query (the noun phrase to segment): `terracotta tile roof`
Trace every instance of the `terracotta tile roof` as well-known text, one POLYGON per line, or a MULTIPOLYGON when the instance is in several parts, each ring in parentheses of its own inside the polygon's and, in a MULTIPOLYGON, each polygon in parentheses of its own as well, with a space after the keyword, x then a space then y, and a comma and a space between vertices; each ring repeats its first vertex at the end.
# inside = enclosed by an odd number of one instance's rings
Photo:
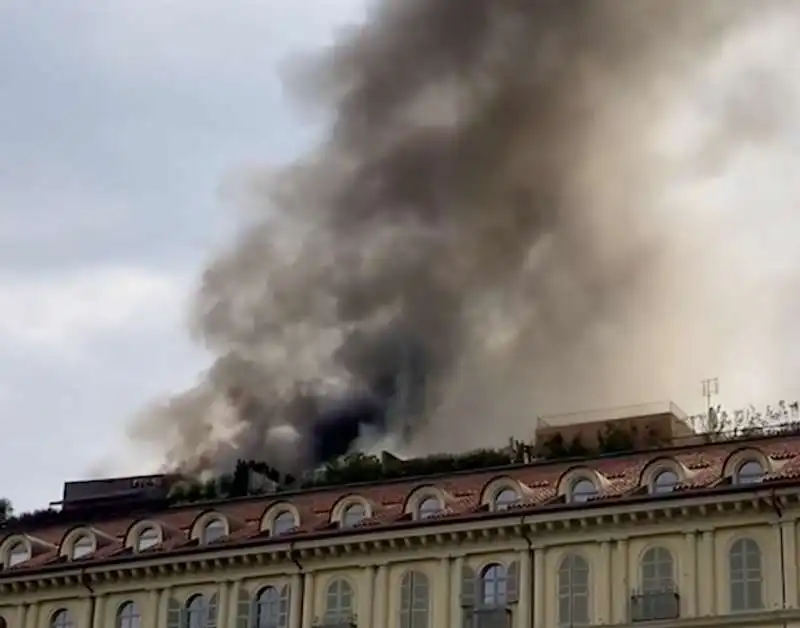
MULTIPOLYGON (((800 477, 800 434, 759 441, 713 443, 700 447, 661 451, 653 451, 576 461, 556 461, 513 466, 508 468, 455 474, 445 477, 418 478, 381 484, 322 489, 291 494, 268 495, 212 504, 180 505, 155 513, 147 519, 161 526, 164 532, 163 542, 141 553, 149 556, 198 547, 198 541, 189 538, 192 527, 201 515, 212 511, 227 517, 231 525, 231 534, 215 543, 220 546, 269 537, 260 527, 263 516, 268 510, 289 502, 299 513, 300 521, 296 528, 280 536, 281 540, 299 538, 321 532, 337 533, 338 526, 330 522, 331 510, 340 499, 349 495, 366 499, 372 506, 371 516, 355 525, 355 529, 372 529, 412 521, 413 517, 404 510, 410 495, 424 487, 434 486, 446 495, 444 509, 418 525, 451 519, 488 516, 490 509, 482 505, 483 493, 490 483, 500 478, 520 484, 520 500, 510 508, 516 511, 533 511, 537 508, 564 501, 558 494, 559 482, 566 471, 580 467, 593 471, 601 478, 600 493, 591 501, 622 500, 647 493, 640 483, 644 469, 657 459, 673 460, 688 470, 688 477, 675 488, 683 493, 722 485, 728 480, 723 477, 725 462, 732 453, 747 447, 760 451, 775 465, 764 477, 765 483, 800 477)), ((15 572, 67 563, 57 552, 65 533, 77 526, 51 525, 29 531, 32 537, 52 546, 35 544, 33 558, 9 570, 15 572)), ((101 540, 97 551, 80 562, 110 559, 131 554, 133 550, 125 547, 126 535, 134 521, 129 517, 118 517, 107 521, 93 522, 90 527, 109 540, 101 540)), ((0 544, 5 539, 0 528, 0 544)))

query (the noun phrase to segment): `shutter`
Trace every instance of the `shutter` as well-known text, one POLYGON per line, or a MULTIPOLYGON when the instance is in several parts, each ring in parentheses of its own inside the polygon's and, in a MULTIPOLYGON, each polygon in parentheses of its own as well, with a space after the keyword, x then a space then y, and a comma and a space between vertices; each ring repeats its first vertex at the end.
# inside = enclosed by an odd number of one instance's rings
POLYGON ((168 602, 167 611, 167 620, 166 624, 167 628, 182 628, 183 609, 179 602, 174 598, 170 598, 168 602))
POLYGON ((461 604, 462 608, 471 608, 475 606, 476 596, 476 579, 474 570, 467 566, 462 567, 461 584, 461 604))
POLYGON ((218 596, 215 594, 209 598, 207 605, 207 613, 206 628, 217 628, 219 611, 218 606, 218 596))
POLYGON ((514 561, 509 564, 507 575, 507 585, 506 589, 507 593, 507 604, 516 604, 519 600, 520 563, 518 561, 514 561))
POLYGON ((236 604, 236 615, 235 628, 250 628, 255 619, 254 610, 254 603, 250 598, 248 591, 243 588, 240 588, 236 604))
POLYGON ((280 628, 288 628, 289 622, 290 603, 291 591, 289 585, 284 585, 280 592, 279 607, 279 624, 280 628))

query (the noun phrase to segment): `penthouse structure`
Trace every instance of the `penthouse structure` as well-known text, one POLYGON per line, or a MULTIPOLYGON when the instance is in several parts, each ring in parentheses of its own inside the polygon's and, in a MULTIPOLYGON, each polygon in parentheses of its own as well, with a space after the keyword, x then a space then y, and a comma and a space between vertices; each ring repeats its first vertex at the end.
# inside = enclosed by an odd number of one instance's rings
POLYGON ((202 489, 165 475, 67 484, 60 508, 7 520, 0 529, 0 627, 9 628, 547 628, 606 626, 800 626, 797 520, 800 506, 800 425, 790 423, 727 435, 694 433, 677 407, 667 404, 592 417, 541 420, 534 447, 513 443, 508 449, 419 460, 355 456, 299 486, 251 473, 243 490, 237 480, 202 489))

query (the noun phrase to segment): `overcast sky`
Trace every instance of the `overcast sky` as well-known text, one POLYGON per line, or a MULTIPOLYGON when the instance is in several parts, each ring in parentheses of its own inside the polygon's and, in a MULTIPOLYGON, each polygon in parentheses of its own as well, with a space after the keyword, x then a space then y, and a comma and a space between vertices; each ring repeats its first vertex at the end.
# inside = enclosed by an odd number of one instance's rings
MULTIPOLYGON (((290 160, 313 141, 318 123, 294 110, 282 88, 278 71, 290 54, 329 45, 336 28, 362 18, 364 0, 73 0, 0 0, 0 422, 0 496, 10 496, 19 511, 40 507, 59 498, 64 480, 84 478, 98 468, 145 469, 158 461, 141 459, 125 442, 125 423, 150 400, 190 384, 210 359, 190 341, 185 322, 186 304, 206 260, 226 241, 237 221, 236 210, 221 192, 225 182, 248 168, 290 160)), ((764 300, 731 303, 751 325, 740 324, 727 333, 743 347, 724 368, 702 371, 702 377, 719 375, 732 403, 800 392, 794 381, 800 362, 796 317, 800 262, 797 171, 800 167, 800 76, 796 46, 799 21, 781 20, 736 46, 722 75, 745 130, 780 125, 767 150, 747 144, 704 180, 700 190, 688 190, 685 208, 701 207, 712 217, 725 213, 711 238, 725 241, 782 303, 776 310, 764 300), (782 88, 773 99, 746 75, 745 57, 752 59, 757 78, 767 71, 767 84, 782 88), (750 327, 753 341, 740 340, 750 327), (760 107, 769 99, 775 109, 760 107)), ((703 81, 699 99, 685 99, 702 109, 704 96, 728 93, 712 81, 703 81)), ((685 383, 693 402, 701 404, 699 378, 692 374, 685 383)), ((683 150, 689 124, 682 123, 673 135, 683 150)), ((709 160, 729 146, 711 142, 709 160)), ((738 275, 722 282, 734 287, 743 279, 738 275)))
POLYGON ((240 169, 287 159, 301 150, 314 135, 312 122, 293 112, 279 82, 278 68, 290 53, 329 44, 335 28, 362 16, 362 0, 314 0, 313 4, 291 0, 144 0, 44 2, 37 0, 0 0, 0 422, 0 495, 11 497, 18 511, 43 506, 60 497, 63 480, 80 478, 111 454, 122 467, 138 461, 125 460, 124 424, 145 401, 191 382, 208 358, 189 342, 184 323, 186 301, 204 263, 235 222, 235 210, 221 199, 220 185, 240 169))

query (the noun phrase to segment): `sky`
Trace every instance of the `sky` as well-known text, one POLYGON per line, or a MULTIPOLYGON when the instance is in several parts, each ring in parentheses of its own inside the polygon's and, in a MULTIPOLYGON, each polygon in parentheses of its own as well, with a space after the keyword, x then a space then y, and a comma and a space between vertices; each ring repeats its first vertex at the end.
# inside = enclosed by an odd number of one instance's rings
POLYGON ((210 359, 188 336, 186 321, 187 303, 204 263, 225 240, 237 222, 237 211, 225 192, 227 182, 246 169, 288 160, 313 141, 319 122, 291 108, 280 79, 285 62, 296 54, 329 45, 336 29, 363 17, 362 0, 315 0, 313 6, 294 0, 141 0, 46 2, 38 0, 0 0, 0 423, 0 496, 9 496, 18 511, 40 508, 60 498, 64 480, 85 478, 98 468, 134 469, 153 464, 125 447, 125 424, 147 401, 190 384, 210 359))
MULTIPOLYGON (((364 18, 364 0, 134 0, 46 2, 39 0, 0 0, 0 423, 0 496, 10 497, 19 512, 42 507, 60 498, 63 482, 102 473, 153 470, 158 462, 126 443, 125 426, 149 401, 192 384, 211 358, 190 337, 187 324, 188 303, 205 263, 231 236, 241 217, 227 185, 248 169, 286 162, 314 143, 322 122, 291 104, 280 78, 293 55, 330 45, 336 29, 364 18)), ((800 340, 795 317, 800 260, 797 171, 800 166, 800 117, 796 106, 800 80, 776 82, 792 92, 775 98, 792 117, 769 152, 748 146, 688 195, 710 213, 727 212, 727 231, 714 232, 750 262, 748 266, 781 287, 781 321, 775 325, 753 324, 754 340, 743 348, 729 372, 709 372, 738 404, 759 389, 782 395, 786 382, 768 385, 777 369, 791 377, 800 367, 800 340), (758 333, 780 328, 780 344, 793 348, 775 368, 748 347, 774 345, 759 340, 758 333)), ((753 65, 798 77, 795 22, 790 30, 754 37, 753 65)), ((762 301, 740 304, 743 317, 757 319, 768 309, 762 301)), ((762 122, 748 118, 750 91, 740 93, 743 127, 762 122)), ((741 46, 727 66, 742 72, 741 46)), ((691 124, 684 121, 673 136, 683 138, 691 124)), ((726 93, 708 82, 708 94, 726 93)), ((730 77, 731 85, 753 85, 730 77)))

